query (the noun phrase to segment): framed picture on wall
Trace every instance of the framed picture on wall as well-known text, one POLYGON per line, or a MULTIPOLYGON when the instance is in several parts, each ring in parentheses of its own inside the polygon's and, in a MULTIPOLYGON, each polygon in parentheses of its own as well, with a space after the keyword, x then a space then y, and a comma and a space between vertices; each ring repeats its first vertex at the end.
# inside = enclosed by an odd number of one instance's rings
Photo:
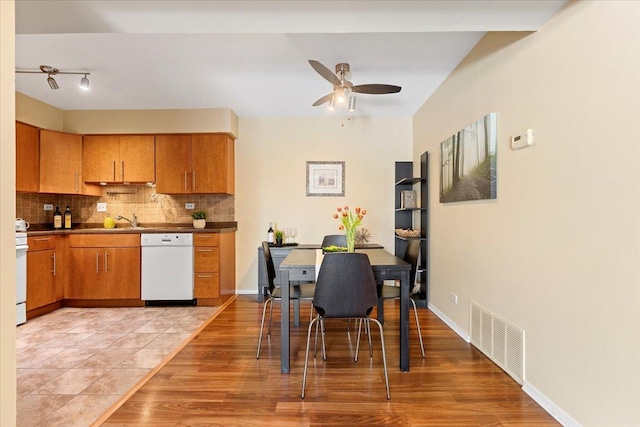
POLYGON ((319 161, 306 161, 306 196, 345 196, 345 161, 329 161, 325 162, 319 161))

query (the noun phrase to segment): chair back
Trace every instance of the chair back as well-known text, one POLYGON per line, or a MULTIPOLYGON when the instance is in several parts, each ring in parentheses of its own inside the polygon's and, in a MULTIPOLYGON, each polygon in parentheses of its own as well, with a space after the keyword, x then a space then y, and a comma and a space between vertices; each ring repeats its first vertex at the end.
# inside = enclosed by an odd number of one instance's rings
POLYGON ((263 240, 262 245, 266 267, 267 276, 268 282, 268 288, 271 295, 276 287, 274 282, 276 274, 272 257, 270 252, 270 248, 268 242, 264 241, 263 240))
POLYGON ((337 246, 341 247, 345 247, 347 246, 346 235, 342 234, 338 235, 328 235, 324 236, 321 246, 322 248, 334 245, 337 246))
POLYGON ((405 261, 412 265, 411 266, 410 282, 412 286, 415 282, 416 278, 417 266, 419 258, 420 252, 420 240, 409 240, 403 259, 405 261))
POLYGON ((319 271, 314 297, 313 304, 319 314, 325 318, 347 318, 366 317, 377 304, 377 296, 376 283, 368 256, 362 253, 326 253, 319 271))

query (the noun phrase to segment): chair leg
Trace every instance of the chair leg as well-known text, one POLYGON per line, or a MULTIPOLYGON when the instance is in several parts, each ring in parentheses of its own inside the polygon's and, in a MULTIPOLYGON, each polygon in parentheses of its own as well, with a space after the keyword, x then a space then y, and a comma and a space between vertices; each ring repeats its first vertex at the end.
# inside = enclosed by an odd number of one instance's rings
POLYGON ((390 392, 388 378, 385 347, 384 338, 382 326, 378 320, 373 318, 369 318, 369 321, 373 321, 378 325, 380 333, 381 345, 383 359, 383 363, 385 379, 386 389, 387 395, 387 399, 390 400, 390 392))
MULTIPOLYGON (((358 360, 359 347, 361 332, 362 323, 362 319, 357 319, 358 329, 356 347, 354 361, 357 362, 358 360)), ((351 320, 352 319, 349 319, 349 323, 351 320)))
POLYGON ((263 307, 263 311, 260 330, 259 339, 256 358, 259 359, 260 355, 261 345, 263 334, 264 324, 266 312, 267 305, 270 303, 272 304, 273 303, 273 299, 274 298, 270 297, 264 302, 263 307))
POLYGON ((413 306, 414 314, 417 328, 418 332, 420 345, 421 347, 422 357, 425 358, 425 354, 423 342, 421 332, 421 330, 418 317, 417 308, 415 302, 413 298, 409 298, 413 306))
POLYGON ((322 341, 322 346, 323 360, 327 360, 326 353, 325 334, 325 326, 324 319, 322 318, 320 318, 320 325, 322 341))
MULTIPOLYGON (((303 379, 301 397, 303 400, 305 396, 306 381, 308 365, 309 353, 309 349, 311 334, 311 332, 314 322, 318 323, 317 322, 321 318, 317 317, 311 321, 308 328, 307 343, 305 355, 305 362, 303 374, 303 379)), ((319 321, 322 322, 322 320, 319 321)))
POLYGON ((273 306, 273 302, 272 300, 270 307, 269 323, 267 335, 270 336, 270 334, 272 323, 272 318, 273 306))

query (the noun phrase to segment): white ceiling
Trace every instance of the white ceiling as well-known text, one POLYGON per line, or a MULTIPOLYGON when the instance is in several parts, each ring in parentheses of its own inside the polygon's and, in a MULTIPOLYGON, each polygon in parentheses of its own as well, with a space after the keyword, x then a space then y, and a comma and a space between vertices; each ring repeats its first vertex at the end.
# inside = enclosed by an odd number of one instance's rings
POLYGON ((16 0, 16 69, 37 69, 41 65, 51 65, 63 71, 90 71, 91 91, 79 90, 80 75, 57 75, 59 90, 50 90, 45 75, 16 74, 16 90, 61 109, 151 109, 230 108, 240 116, 320 116, 330 114, 325 106, 311 107, 314 101, 332 90, 332 86, 312 69, 306 60, 316 59, 332 70, 338 62, 349 62, 353 84, 382 83, 402 86, 400 94, 358 95, 356 116, 412 116, 487 31, 536 31, 565 4, 567 0, 438 1, 113 1, 16 0))

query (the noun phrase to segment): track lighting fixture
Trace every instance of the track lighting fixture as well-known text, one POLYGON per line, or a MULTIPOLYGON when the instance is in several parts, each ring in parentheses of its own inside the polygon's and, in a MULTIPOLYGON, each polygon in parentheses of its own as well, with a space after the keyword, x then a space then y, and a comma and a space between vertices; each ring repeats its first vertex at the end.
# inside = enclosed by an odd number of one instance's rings
POLYGON ((39 70, 16 70, 15 73, 38 74, 47 74, 47 81, 51 89, 55 90, 59 89, 59 86, 55 79, 51 76, 66 74, 75 75, 83 75, 80 82, 80 87, 85 90, 89 90, 89 80, 87 76, 91 74, 89 72, 71 71, 61 71, 54 67, 46 65, 41 65, 39 70))
POLYGON ((57 83, 53 77, 49 74, 47 80, 47 81, 49 85, 52 90, 56 90, 60 88, 59 87, 57 83))
POLYGON ((90 83, 86 73, 83 78, 81 80, 80 87, 84 90, 89 90, 89 85, 90 83))

